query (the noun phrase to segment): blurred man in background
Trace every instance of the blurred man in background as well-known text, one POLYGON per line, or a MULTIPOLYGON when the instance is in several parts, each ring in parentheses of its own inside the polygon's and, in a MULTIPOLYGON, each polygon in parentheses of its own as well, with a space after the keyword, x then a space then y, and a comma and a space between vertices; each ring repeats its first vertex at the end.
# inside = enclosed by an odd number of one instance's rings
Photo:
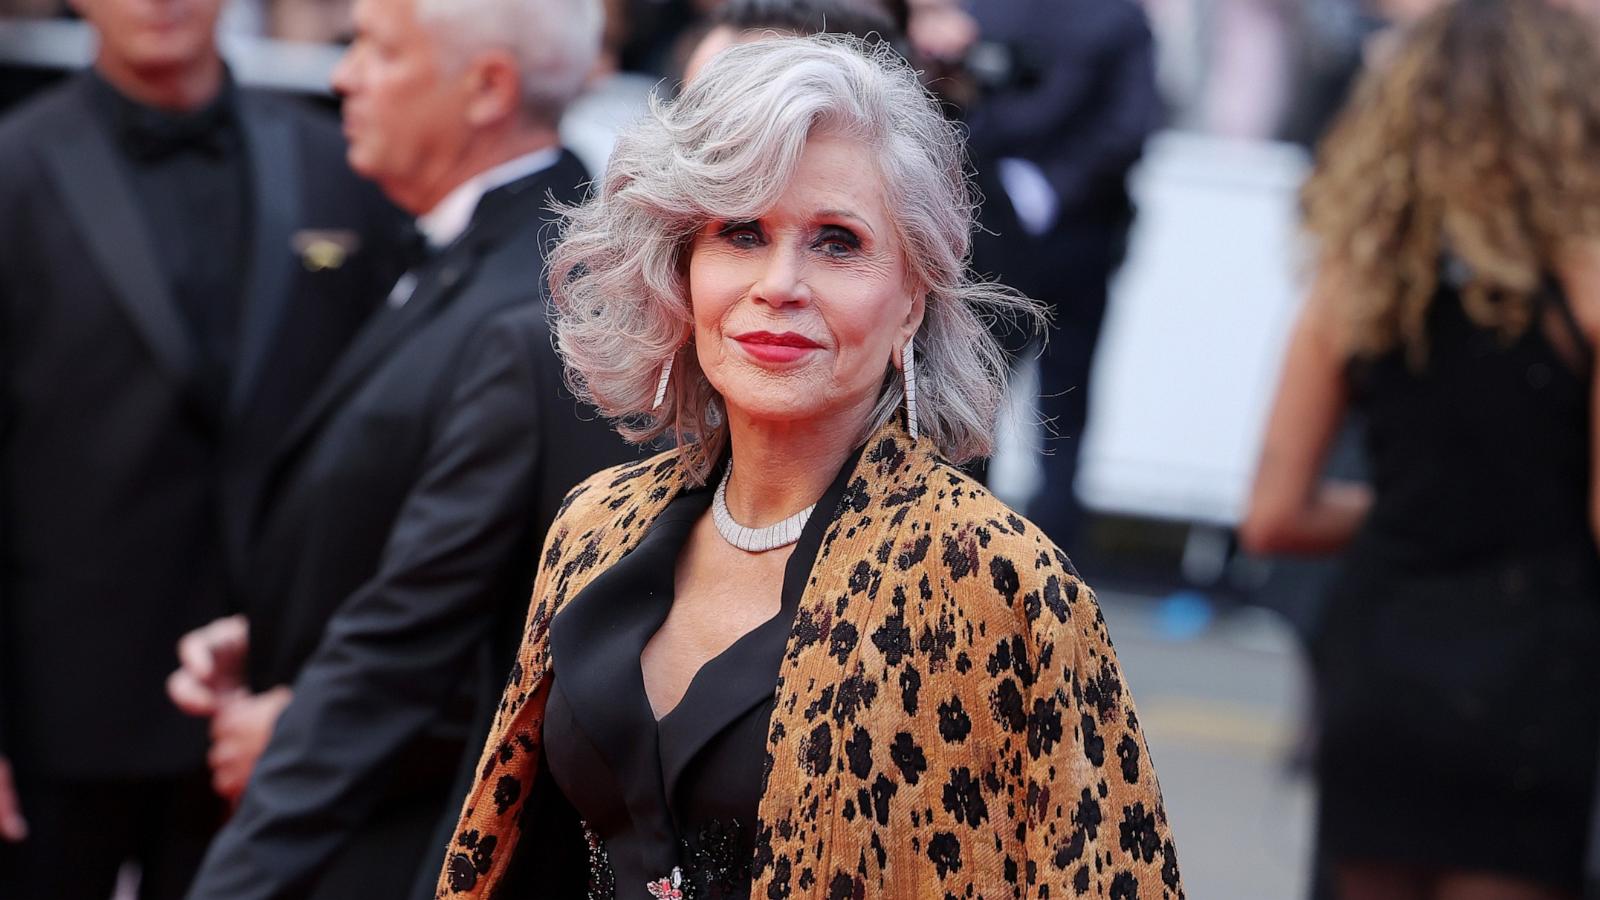
POLYGON ((1143 9, 1131 0, 990 0, 965 6, 953 0, 913 0, 909 38, 917 52, 935 71, 934 85, 963 106, 970 129, 970 148, 984 198, 982 231, 973 243, 976 266, 1053 307, 1055 319, 1040 367, 1040 410, 1055 437, 1046 441, 1045 484, 1028 513, 1057 543, 1072 552, 1081 515, 1072 487, 1087 409, 1087 382, 1106 303, 1109 279, 1121 262, 1133 213, 1126 177, 1165 114, 1156 81, 1154 43, 1143 9))
POLYGON ((414 884, 430 893, 448 835, 435 829, 454 821, 520 634, 542 535, 567 490, 593 471, 628 458, 629 450, 591 410, 581 419, 563 383, 542 306, 543 249, 550 236, 551 200, 577 201, 588 175, 558 143, 556 125, 597 58, 601 15, 595 0, 360 0, 356 7, 357 38, 333 75, 344 109, 352 165, 412 214, 431 249, 355 343, 277 452, 272 502, 264 509, 248 582, 247 622, 223 619, 186 639, 172 697, 189 712, 214 716, 212 757, 220 784, 243 799, 208 856, 190 898, 405 897, 414 884))
POLYGON ((879 0, 725 0, 710 15, 704 32, 687 54, 682 81, 689 83, 713 56, 732 45, 779 35, 849 34, 872 43, 887 41, 904 53, 903 30, 893 17, 888 4, 879 0))
POLYGON ((236 88, 213 39, 219 0, 81 0, 77 7, 101 36, 94 67, 17 109, 0 128, 0 409, 0 838, 0 896, 105 899, 125 860, 140 864, 143 897, 180 897, 222 812, 205 769, 205 729, 172 710, 161 690, 174 640, 231 607, 227 558, 240 552, 243 510, 260 486, 260 448, 277 439, 379 296, 387 206, 348 171, 337 130, 296 107, 236 88))

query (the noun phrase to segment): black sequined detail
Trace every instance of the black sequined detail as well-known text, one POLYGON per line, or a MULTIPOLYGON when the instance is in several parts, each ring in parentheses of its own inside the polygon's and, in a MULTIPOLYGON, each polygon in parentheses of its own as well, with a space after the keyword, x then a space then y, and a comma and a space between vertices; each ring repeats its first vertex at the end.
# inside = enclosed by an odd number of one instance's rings
MULTIPOLYGON (((685 900, 725 900, 747 897, 753 876, 752 858, 745 844, 746 827, 737 821, 725 822, 713 820, 701 828, 693 838, 680 840, 683 882, 681 889, 685 900)), ((590 873, 588 900, 616 900, 615 876, 604 843, 585 822, 584 833, 588 844, 590 873)))
POLYGON ((616 895, 615 877, 605 845, 585 821, 582 826, 588 848, 589 880, 588 900, 615 900, 616 895))
POLYGON ((686 839, 681 842, 686 887, 692 885, 692 892, 686 891, 685 897, 697 900, 723 900, 727 898, 748 896, 752 875, 752 857, 747 845, 745 827, 736 820, 725 823, 719 820, 713 820, 701 827, 692 840, 686 839))

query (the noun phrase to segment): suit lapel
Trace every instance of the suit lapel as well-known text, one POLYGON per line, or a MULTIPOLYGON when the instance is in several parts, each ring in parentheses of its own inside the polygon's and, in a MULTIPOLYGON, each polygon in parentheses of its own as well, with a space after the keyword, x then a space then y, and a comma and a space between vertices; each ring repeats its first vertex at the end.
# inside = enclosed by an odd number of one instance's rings
MULTIPOLYGON (((637 822, 672 829, 671 815, 666 815, 659 738, 639 665, 624 662, 637 659, 672 607, 674 566, 697 519, 709 505, 709 495, 699 503, 668 507, 652 519, 640 541, 594 578, 550 624, 550 649, 560 668, 560 689, 568 699, 574 720, 602 758, 608 774, 630 773, 644 777, 642 781, 623 780, 617 787, 637 822)), ((671 868, 671 862, 658 860, 661 872, 671 868)))
POLYGON ((59 118, 51 129, 42 130, 36 137, 41 156, 71 216, 84 237, 95 263, 163 369, 184 388, 192 388, 196 364, 194 342, 181 316, 149 240, 148 226, 142 219, 109 135, 92 114, 87 80, 80 80, 72 115, 59 118))
POLYGON ((389 357, 394 349, 435 314, 466 280, 475 261, 465 248, 458 246, 428 265, 419 277, 420 283, 408 301, 400 308, 384 307, 367 322, 288 431, 275 456, 281 458, 290 454, 311 435, 348 395, 359 387, 370 373, 389 357))
POLYGON ((505 238, 506 233, 522 224, 531 213, 527 204, 539 202, 555 178, 573 176, 566 156, 550 168, 485 194, 466 233, 421 269, 418 284, 408 300, 398 309, 385 306, 367 323, 290 429, 275 455, 280 458, 293 452, 352 390, 406 338, 438 312, 469 278, 482 254, 505 238))
POLYGON ((276 340, 287 304, 292 260, 290 245, 292 230, 301 217, 298 174, 299 160, 291 122, 246 93, 240 97, 240 117, 250 171, 254 213, 249 278, 243 302, 238 364, 233 376, 229 407, 236 417, 254 392, 276 340))
POLYGON ((580 203, 588 192, 590 176, 580 160, 568 150, 563 149, 558 159, 547 169, 525 179, 531 188, 537 190, 541 198, 547 193, 551 194, 557 202, 565 204, 580 203))

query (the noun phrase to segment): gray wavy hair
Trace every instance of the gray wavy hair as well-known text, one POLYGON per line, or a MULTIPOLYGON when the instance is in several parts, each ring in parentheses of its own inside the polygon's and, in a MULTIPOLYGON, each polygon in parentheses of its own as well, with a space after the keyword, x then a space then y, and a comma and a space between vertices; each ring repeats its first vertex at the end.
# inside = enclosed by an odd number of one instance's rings
MULTIPOLYGON (((958 463, 989 454, 1009 367, 987 324, 996 314, 1040 324, 1040 306, 1008 287, 974 278, 967 268, 976 201, 966 175, 964 141, 909 65, 887 46, 873 47, 850 37, 820 35, 769 39, 730 48, 717 56, 677 99, 652 102, 648 114, 619 137, 602 182, 592 199, 563 211, 560 238, 550 257, 550 280, 556 344, 573 391, 614 420, 622 436, 641 443, 669 435, 688 448, 689 478, 703 484, 727 442, 722 400, 700 369, 693 347, 686 269, 690 240, 709 222, 757 219, 774 205, 788 184, 810 135, 824 133, 860 141, 874 150, 913 288, 926 294, 925 315, 915 340, 919 432, 947 459, 958 463), (674 356, 671 387, 660 409, 651 410, 661 365, 674 356)), ((891 364, 878 402, 856 444, 887 422, 901 405, 903 378, 891 364)))

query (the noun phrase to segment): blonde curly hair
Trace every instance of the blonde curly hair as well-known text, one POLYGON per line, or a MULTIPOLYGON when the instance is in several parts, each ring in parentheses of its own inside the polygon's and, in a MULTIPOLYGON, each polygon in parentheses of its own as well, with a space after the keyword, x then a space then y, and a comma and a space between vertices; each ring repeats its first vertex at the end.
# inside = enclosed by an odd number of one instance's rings
POLYGON ((1470 275, 1461 292, 1464 308, 1473 321, 1512 339, 1531 323, 1535 296, 1564 246, 1573 239, 1600 235, 1600 57, 1593 22, 1543 0, 1455 0, 1416 24, 1383 65, 1368 73, 1320 149, 1314 172, 1302 191, 1307 227, 1322 262, 1340 275, 1339 304, 1355 354, 1370 356, 1402 346, 1414 367, 1426 360, 1426 316, 1438 285, 1441 260, 1447 254, 1464 263, 1470 275))

